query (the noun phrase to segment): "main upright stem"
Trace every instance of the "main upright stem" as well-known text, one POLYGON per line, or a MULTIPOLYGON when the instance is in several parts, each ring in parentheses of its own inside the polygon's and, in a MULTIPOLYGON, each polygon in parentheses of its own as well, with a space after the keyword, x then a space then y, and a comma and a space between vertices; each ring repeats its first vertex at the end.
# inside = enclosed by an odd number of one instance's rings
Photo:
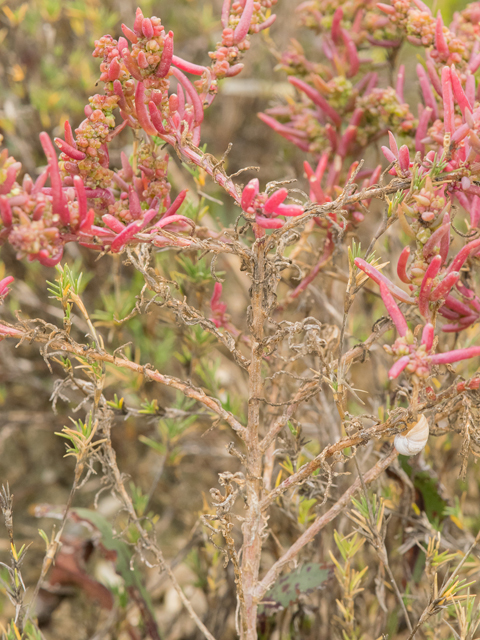
POLYGON ((262 535, 263 522, 260 506, 262 487, 262 457, 259 444, 260 410, 260 400, 263 396, 263 382, 261 373, 265 315, 265 237, 256 240, 254 247, 255 260, 252 285, 250 293, 251 303, 249 320, 252 337, 251 362, 249 368, 248 421, 246 439, 246 483, 247 515, 242 527, 243 539, 242 573, 245 602, 246 620, 242 621, 242 640, 256 640, 257 636, 256 624, 258 604, 253 595, 258 580, 262 546, 262 535))

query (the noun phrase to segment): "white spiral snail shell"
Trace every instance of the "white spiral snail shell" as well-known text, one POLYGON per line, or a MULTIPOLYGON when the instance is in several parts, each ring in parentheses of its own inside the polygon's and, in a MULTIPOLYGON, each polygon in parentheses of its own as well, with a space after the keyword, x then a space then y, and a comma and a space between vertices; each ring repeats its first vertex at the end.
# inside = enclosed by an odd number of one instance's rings
POLYGON ((427 442, 429 434, 429 426, 426 417, 422 414, 416 424, 409 431, 404 434, 396 434, 394 441, 394 445, 397 451, 402 455, 411 456, 418 454, 423 450, 427 442))

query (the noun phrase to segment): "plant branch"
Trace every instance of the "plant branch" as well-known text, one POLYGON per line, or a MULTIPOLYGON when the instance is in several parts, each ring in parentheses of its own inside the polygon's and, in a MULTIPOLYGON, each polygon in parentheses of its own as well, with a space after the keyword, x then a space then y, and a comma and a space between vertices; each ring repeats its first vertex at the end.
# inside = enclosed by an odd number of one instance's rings
MULTIPOLYGON (((317 518, 278 561, 277 560, 257 586, 255 593, 256 600, 260 601, 281 573, 283 567, 294 559, 305 545, 312 541, 315 536, 330 522, 340 514, 345 507, 349 504, 352 496, 363 486, 359 477, 354 482, 332 507, 325 513, 317 518)), ((364 482, 367 484, 373 481, 396 459, 398 453, 394 448, 390 453, 377 462, 364 476, 364 482)))

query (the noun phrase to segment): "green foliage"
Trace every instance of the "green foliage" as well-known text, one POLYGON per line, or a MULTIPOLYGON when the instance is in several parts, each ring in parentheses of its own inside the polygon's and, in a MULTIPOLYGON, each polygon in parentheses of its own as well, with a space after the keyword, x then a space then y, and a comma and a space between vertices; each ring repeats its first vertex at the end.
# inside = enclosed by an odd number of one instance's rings
MULTIPOLYGON (((166 459, 167 464, 174 465, 179 463, 182 456, 180 442, 183 436, 197 422, 197 415, 193 414, 180 418, 161 418, 158 422, 156 428, 157 438, 152 438, 142 435, 139 436, 139 440, 144 444, 166 459)), ((175 406, 176 409, 187 412, 195 404, 182 396, 177 395, 175 406)), ((158 407, 155 400, 149 404, 158 407)))
MULTIPOLYGON (((3 629, 2 640, 43 640, 43 637, 40 631, 31 621, 27 621, 23 630, 21 634, 14 620, 11 620, 10 624, 8 625, 7 629, 3 629)), ((0 627, 2 627, 1 623, 0 627)))
POLYGON ((302 595, 306 595, 326 586, 326 582, 332 577, 332 567, 327 565, 314 563, 305 563, 300 567, 279 579, 271 589, 266 594, 263 602, 259 608, 259 615, 271 615, 288 607, 298 602, 302 595))
POLYGON ((112 401, 107 401, 107 405, 113 409, 119 410, 119 411, 123 410, 124 404, 124 399, 123 397, 119 399, 116 393, 114 395, 114 400, 112 401))
POLYGON ((440 528, 440 522, 445 515, 445 510, 447 507, 447 503, 440 493, 439 481, 428 471, 413 471, 409 458, 403 456, 399 457, 402 467, 412 479, 415 488, 421 496, 423 505, 422 506, 429 520, 436 528, 440 528))
POLYGON ((54 282, 47 281, 47 289, 51 296, 64 304, 68 301, 69 297, 72 292, 77 296, 81 296, 88 282, 93 277, 93 273, 82 282, 83 277, 83 273, 79 271, 80 266, 78 262, 71 267, 67 264, 62 265, 58 264, 55 268, 58 274, 54 282))
POLYGON ((99 440, 93 441, 97 429, 98 423, 93 421, 91 413, 85 422, 80 419, 76 421, 70 418, 75 428, 64 427, 61 432, 55 434, 66 439, 68 443, 65 456, 74 456, 79 463, 90 454, 94 449, 102 444, 105 440, 99 440))

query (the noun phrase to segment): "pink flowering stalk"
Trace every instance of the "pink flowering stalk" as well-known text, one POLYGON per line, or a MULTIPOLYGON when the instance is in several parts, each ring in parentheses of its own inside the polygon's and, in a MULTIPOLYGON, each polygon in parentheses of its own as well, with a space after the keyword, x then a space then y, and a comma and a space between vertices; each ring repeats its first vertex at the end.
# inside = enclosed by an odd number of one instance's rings
MULTIPOLYGON (((234 3, 224 2, 222 16, 222 40, 209 55, 212 64, 203 66, 190 63, 174 53, 174 34, 163 26, 159 18, 146 18, 138 8, 133 26, 122 25, 123 35, 118 40, 106 35, 95 43, 94 57, 100 58, 100 81, 104 86, 104 94, 93 95, 85 109, 85 118, 75 130, 66 121, 64 139, 54 138, 61 155, 58 160, 52 141, 45 132, 40 135, 49 168, 34 182, 26 175, 21 186, 16 181, 21 165, 4 150, 0 155, 0 242, 10 242, 19 258, 27 257, 50 267, 62 260, 64 244, 74 241, 93 250, 117 252, 137 243, 150 243, 157 247, 170 246, 188 247, 191 243, 188 237, 195 226, 192 221, 178 213, 187 193, 183 191, 172 201, 168 179, 168 155, 160 150, 164 143, 171 145, 189 162, 197 165, 209 174, 239 203, 241 198, 234 183, 223 172, 216 169, 211 159, 199 150, 203 112, 216 96, 218 79, 238 74, 242 70, 241 56, 249 47, 250 36, 272 25, 276 16, 269 11, 275 1, 240 0, 234 3), (134 167, 122 154, 122 168, 116 172, 110 168, 108 144, 127 127, 143 133, 147 139, 139 147, 134 167)), ((292 215, 293 209, 286 207, 282 215, 292 215)))

